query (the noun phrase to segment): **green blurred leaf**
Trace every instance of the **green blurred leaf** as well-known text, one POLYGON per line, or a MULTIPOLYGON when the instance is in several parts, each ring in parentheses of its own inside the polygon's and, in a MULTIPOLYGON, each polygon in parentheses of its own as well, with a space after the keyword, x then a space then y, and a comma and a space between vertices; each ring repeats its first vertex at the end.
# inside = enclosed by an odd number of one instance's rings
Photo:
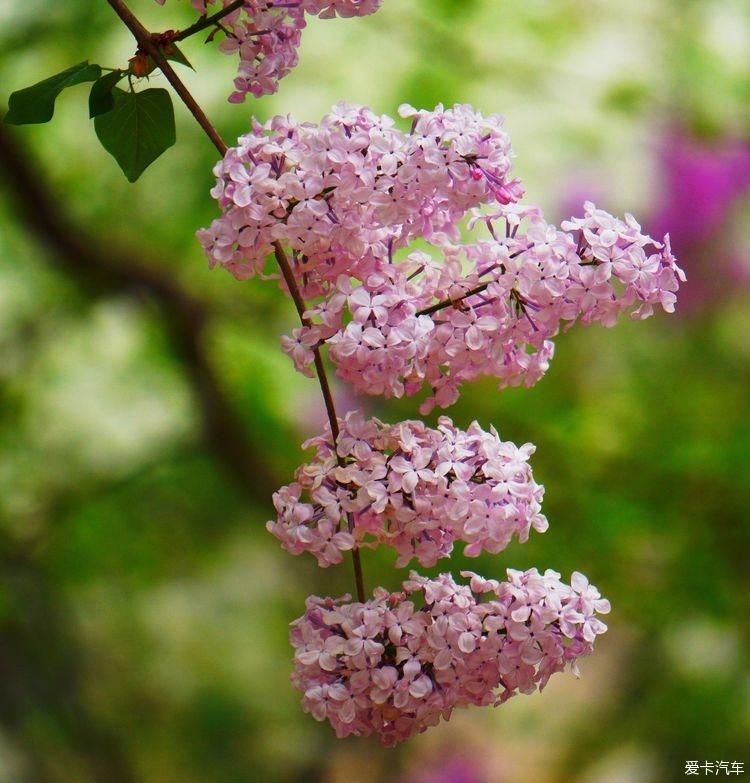
POLYGON ((609 110, 630 114, 637 112, 647 105, 650 95, 649 86, 643 83, 635 81, 621 81, 611 86, 604 94, 602 100, 603 107, 609 110))
POLYGON ((153 88, 140 92, 127 92, 115 87, 112 92, 115 103, 113 110, 95 117, 95 130, 102 145, 115 159, 130 182, 136 181, 146 168, 167 149, 175 143, 175 130, 174 113, 170 96, 166 90, 153 88))
POLYGON ((53 116, 56 98, 64 89, 84 82, 93 81, 99 78, 101 71, 101 66, 84 61, 31 86, 14 92, 9 99, 9 110, 5 117, 5 122, 18 125, 48 122, 53 116))
POLYGON ((115 107, 115 100, 112 92, 117 83, 123 78, 124 73, 118 70, 107 74, 96 80, 92 86, 89 97, 89 117, 92 118, 110 111, 115 107))

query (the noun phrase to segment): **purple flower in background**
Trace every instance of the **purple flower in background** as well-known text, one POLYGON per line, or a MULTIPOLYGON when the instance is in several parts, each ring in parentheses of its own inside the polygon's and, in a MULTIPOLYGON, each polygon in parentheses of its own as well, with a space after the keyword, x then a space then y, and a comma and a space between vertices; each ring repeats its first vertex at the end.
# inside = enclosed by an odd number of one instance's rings
POLYGON ((486 780, 485 776, 481 773, 479 765, 473 760, 467 757, 459 756, 454 756, 447 758, 442 758, 439 764, 432 765, 415 777, 407 777, 403 783, 482 783, 486 780))
POLYGON ((750 193, 750 140, 732 138, 704 140, 694 138, 684 129, 672 128, 661 141, 657 152, 662 181, 660 194, 652 218, 647 223, 649 229, 660 235, 669 232, 673 240, 673 248, 689 278, 680 302, 684 307, 694 309, 729 292, 739 283, 750 283, 750 249, 742 246, 733 231, 736 220, 735 210, 742 199, 750 193))
POLYGON ((697 243, 720 231, 726 219, 726 214, 731 205, 750 188, 750 144, 747 140, 731 139, 708 141, 691 138, 686 132, 673 130, 661 143, 659 153, 664 181, 661 203, 653 222, 678 237, 681 244, 697 243))

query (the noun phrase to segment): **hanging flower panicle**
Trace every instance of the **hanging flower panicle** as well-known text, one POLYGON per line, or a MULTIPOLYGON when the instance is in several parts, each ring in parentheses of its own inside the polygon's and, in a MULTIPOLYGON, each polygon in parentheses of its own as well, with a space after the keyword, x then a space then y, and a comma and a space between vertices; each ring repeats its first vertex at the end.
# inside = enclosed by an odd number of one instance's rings
POLYGON ((551 676, 569 666, 577 674, 577 659, 591 652, 596 637, 607 629, 597 615, 609 613, 610 605, 581 573, 573 573, 571 586, 560 581, 560 573, 548 570, 541 574, 534 568, 524 572, 507 569, 507 581, 486 580, 471 572, 461 572, 471 583, 461 586, 448 573, 431 580, 412 572, 399 594, 377 588, 372 600, 363 603, 342 599, 307 598, 305 614, 293 623, 290 638, 295 651, 292 682, 302 694, 302 707, 319 721, 328 720, 339 737, 376 734, 384 745, 394 745, 450 716, 454 708, 502 704, 516 694, 542 690, 551 676))
POLYGON ((498 115, 485 117, 465 104, 424 113, 402 106, 402 114, 412 119, 412 133, 401 132, 390 117, 377 115, 367 108, 340 103, 317 125, 300 123, 290 116, 277 116, 263 124, 256 123, 213 169, 218 181, 212 193, 224 214, 198 235, 212 265, 222 265, 240 279, 262 272, 277 241, 294 257, 300 291, 306 299, 327 293, 341 274, 361 279, 374 261, 393 261, 394 253, 419 236, 436 242, 446 237, 459 238, 459 225, 469 210, 492 198, 514 201, 522 195, 519 183, 508 179, 511 163, 511 144, 498 115))
POLYGON ((360 393, 388 397, 418 394, 426 386, 432 392, 419 409, 423 413, 455 403, 463 383, 485 376, 497 378, 500 387, 535 384, 548 369, 559 329, 576 321, 613 326, 622 312, 639 319, 651 316, 656 306, 672 313, 683 274, 672 255, 668 235, 660 242, 644 234, 631 214, 620 220, 587 201, 584 216, 565 221, 559 229, 545 221, 539 208, 517 204, 524 192, 518 180, 509 179, 512 151, 500 117, 484 117, 465 104, 429 112, 402 106, 401 115, 412 120, 410 134, 397 129, 393 120, 364 108, 341 103, 317 125, 301 124, 289 117, 277 117, 255 128, 216 166, 217 184, 212 192, 224 214, 198 235, 211 263, 224 266, 240 279, 263 272, 277 242, 291 255, 299 289, 308 302, 307 322, 282 341, 299 371, 311 375, 315 349, 327 344, 339 376, 360 393), (468 228, 485 225, 489 237, 461 243, 460 225, 471 212, 468 228), (409 248, 419 238, 435 246, 437 255, 409 248))
POLYGON ((532 528, 541 533, 549 526, 540 509, 544 488, 535 482, 528 461, 535 448, 529 443, 520 447, 501 440, 493 427, 487 433, 475 421, 465 432, 455 427, 448 417, 441 417, 435 430, 418 421, 405 421, 391 426, 353 411, 341 423, 335 450, 330 430, 303 445, 317 448, 314 458, 297 470, 296 481, 273 495, 279 518, 266 526, 292 555, 310 551, 322 567, 341 562, 344 552, 354 547, 388 546, 398 551, 397 567, 403 567, 414 557, 421 566, 433 566, 440 558, 449 557, 457 540, 465 543, 464 555, 477 556, 482 552, 497 553, 505 549, 514 536, 525 542, 532 528))

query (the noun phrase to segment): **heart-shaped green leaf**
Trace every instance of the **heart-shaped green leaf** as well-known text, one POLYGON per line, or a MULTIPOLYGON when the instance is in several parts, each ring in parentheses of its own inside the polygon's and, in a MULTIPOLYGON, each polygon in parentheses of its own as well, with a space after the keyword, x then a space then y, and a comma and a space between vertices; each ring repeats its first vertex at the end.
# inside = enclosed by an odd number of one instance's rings
POLYGON ((101 66, 84 61, 64 71, 26 88, 12 93, 9 99, 9 109, 4 119, 7 123, 20 125, 48 122, 53 116, 56 98, 66 88, 85 82, 93 81, 99 78, 101 71, 101 66))
POLYGON ((95 128, 97 136, 104 147, 115 159, 130 182, 136 181, 146 168, 167 149, 175 143, 175 130, 174 113, 170 96, 166 90, 153 88, 140 92, 126 92, 116 87, 111 91, 114 98, 114 109, 95 117, 95 128))

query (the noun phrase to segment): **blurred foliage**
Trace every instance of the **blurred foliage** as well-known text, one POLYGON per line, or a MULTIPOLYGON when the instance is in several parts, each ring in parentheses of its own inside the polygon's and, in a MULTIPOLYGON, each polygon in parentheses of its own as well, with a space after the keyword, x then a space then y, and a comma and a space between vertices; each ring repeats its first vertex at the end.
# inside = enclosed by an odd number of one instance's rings
MULTIPOLYGON (((535 474, 545 486, 550 531, 479 563, 456 556, 449 565, 498 576, 507 567, 581 569, 613 600, 612 625, 578 680, 559 675, 542 695, 518 698, 498 710, 469 710, 393 752, 361 740, 336 742, 328 729, 302 714, 291 686, 287 623, 300 614, 307 593, 339 594, 352 589, 349 566, 323 571, 282 553, 264 529, 273 485, 260 492, 227 470, 227 456, 207 438, 192 361, 174 347, 172 313, 138 285, 96 289, 48 246, 20 215, 18 185, 6 186, 0 196, 0 781, 52 783, 236 783, 240 781, 448 781, 447 770, 470 759, 450 780, 602 783, 682 780, 686 759, 750 761, 750 559, 750 298, 748 291, 747 189, 735 196, 729 221, 690 260, 726 284, 691 291, 692 306, 675 315, 606 330, 578 328, 561 337, 549 374, 533 389, 495 392, 490 384, 474 385, 450 413, 458 423, 495 423, 505 438, 536 443, 535 474)), ((239 107, 226 104, 235 62, 193 39, 182 46, 197 72, 185 78, 228 140, 245 130, 249 117, 287 111, 314 121, 339 99, 361 102, 392 114, 401 101, 423 106, 460 101, 505 114, 529 197, 557 218, 590 194, 614 211, 631 210, 647 224, 666 194, 658 147, 675 127, 710 148, 728 138, 750 145, 750 6, 743 0, 531 0, 386 0, 380 13, 361 20, 312 21, 303 41, 300 67, 274 96, 239 107)), ((177 144, 131 186, 94 139, 83 87, 61 95, 52 124, 19 132, 36 184, 49 194, 70 228, 104 247, 117 247, 204 302, 211 315, 199 341, 254 457, 282 484, 300 460, 299 443, 323 421, 315 385, 295 374, 278 349, 278 336, 293 324, 293 310, 271 282, 242 283, 206 268, 194 234, 216 211, 208 192, 215 153, 186 112, 177 107, 177 144)), ((85 58, 114 68, 126 64, 133 44, 105 3, 28 1, 0 4, 0 98, 85 58)), ((131 4, 153 30, 186 26, 194 17, 188 2, 131 4)), ((385 552, 365 556, 367 582, 395 586, 401 577, 385 552)), ((416 416, 416 402, 358 401, 387 420, 416 416)), ((338 388, 341 407, 355 404, 346 389, 338 388)))

